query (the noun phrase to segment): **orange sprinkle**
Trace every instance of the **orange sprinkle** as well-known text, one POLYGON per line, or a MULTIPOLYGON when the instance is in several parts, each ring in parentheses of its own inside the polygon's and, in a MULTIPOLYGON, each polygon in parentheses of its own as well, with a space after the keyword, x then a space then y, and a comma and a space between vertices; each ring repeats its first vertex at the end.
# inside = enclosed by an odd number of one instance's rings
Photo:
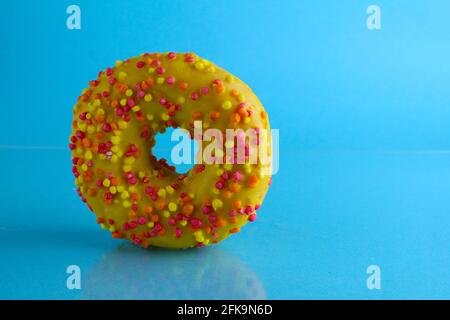
POLYGON ((140 195, 137 193, 132 193, 131 195, 131 199, 134 201, 139 201, 140 199, 140 195))
POLYGON ((195 112, 193 112, 192 117, 193 120, 198 120, 200 119, 202 115, 201 112, 197 111, 195 112))
POLYGON ((104 122, 105 118, 104 114, 98 114, 95 116, 95 120, 100 123, 104 122))
POLYGON ((118 239, 124 238, 124 237, 121 233, 116 231, 117 232, 113 232, 112 235, 112 237, 118 239))
POLYGON ((150 205, 146 205, 144 209, 144 213, 149 214, 151 214, 153 211, 153 207, 150 205))
POLYGON ((230 228, 229 233, 233 234, 236 233, 237 233, 241 230, 240 229, 239 227, 236 227, 231 229, 230 228))
POLYGON ((214 121, 215 120, 217 120, 220 116, 220 112, 216 111, 212 111, 214 112, 211 112, 210 117, 210 119, 214 121))
POLYGON ((156 214, 151 215, 151 218, 150 218, 152 222, 158 222, 159 220, 159 216, 156 214))
POLYGON ((258 177, 255 175, 251 175, 248 180, 247 185, 252 188, 256 187, 256 186, 258 183, 258 177))
POLYGON ((242 208, 241 207, 241 201, 239 200, 235 200, 233 204, 236 209, 242 208))
POLYGON ((114 187, 115 186, 119 185, 119 179, 114 177, 112 178, 111 179, 111 183, 114 187))
POLYGON ((147 79, 146 82, 147 83, 149 87, 153 86, 154 82, 154 79, 150 77, 150 78, 147 79))
POLYGON ((163 199, 159 199, 161 200, 157 200, 156 204, 156 208, 159 210, 161 210, 165 208, 167 204, 167 201, 163 199))
POLYGON ((216 93, 218 94, 222 94, 225 90, 225 86, 222 84, 218 84, 215 88, 216 93))
POLYGON ((191 203, 187 203, 183 205, 182 210, 183 214, 187 215, 188 216, 193 212, 194 208, 194 207, 191 203))
POLYGON ((225 219, 221 218, 219 218, 216 224, 217 224, 218 227, 224 227, 227 223, 225 219))
POLYGON ((91 142, 88 138, 84 137, 86 138, 83 138, 82 143, 84 147, 89 148, 91 146, 91 142))
POLYGON ((239 183, 233 183, 230 187, 230 191, 234 193, 239 192, 241 187, 239 183))
POLYGON ((188 83, 185 81, 181 81, 178 86, 180 88, 178 89, 185 90, 188 88, 188 83))

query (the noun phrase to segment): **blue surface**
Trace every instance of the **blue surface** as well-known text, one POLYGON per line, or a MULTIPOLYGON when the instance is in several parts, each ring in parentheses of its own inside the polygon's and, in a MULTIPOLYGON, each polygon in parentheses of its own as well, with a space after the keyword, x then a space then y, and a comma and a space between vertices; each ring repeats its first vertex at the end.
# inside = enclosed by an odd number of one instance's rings
POLYGON ((82 30, 68 30, 65 26, 69 1, 7 2, 0 9, 1 65, 0 81, 2 120, 0 131, 0 195, 0 298, 88 299, 93 298, 267 298, 271 299, 334 298, 450 298, 450 113, 450 27, 447 21, 449 1, 405 1, 376 1, 382 11, 382 31, 369 31, 366 27, 366 8, 370 3, 363 1, 286 1, 279 5, 274 1, 197 1, 77 1, 82 13, 82 30), (74 190, 67 140, 70 133, 72 108, 80 92, 98 71, 121 59, 147 51, 169 51, 196 51, 232 72, 248 83, 260 98, 269 113, 272 127, 280 129, 280 169, 274 179, 257 221, 219 245, 191 251, 140 250, 122 241, 114 240, 94 223, 94 217, 79 200, 74 190), (82 290, 67 290, 66 285, 66 267, 72 264, 80 265, 82 274, 82 290), (382 290, 368 290, 366 268, 372 264, 379 265, 382 273, 382 290))

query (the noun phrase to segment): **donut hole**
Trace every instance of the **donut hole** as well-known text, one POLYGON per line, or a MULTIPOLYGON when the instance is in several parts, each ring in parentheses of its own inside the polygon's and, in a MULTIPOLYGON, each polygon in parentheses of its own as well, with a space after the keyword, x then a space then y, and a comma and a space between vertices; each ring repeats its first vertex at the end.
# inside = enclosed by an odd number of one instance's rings
POLYGON ((199 148, 197 142, 191 138, 189 134, 186 130, 179 128, 169 128, 164 132, 160 132, 155 135, 155 145, 152 149, 152 153, 158 160, 165 159, 169 165, 174 166, 178 174, 182 174, 186 173, 194 167, 195 161, 195 155, 198 151, 199 148))

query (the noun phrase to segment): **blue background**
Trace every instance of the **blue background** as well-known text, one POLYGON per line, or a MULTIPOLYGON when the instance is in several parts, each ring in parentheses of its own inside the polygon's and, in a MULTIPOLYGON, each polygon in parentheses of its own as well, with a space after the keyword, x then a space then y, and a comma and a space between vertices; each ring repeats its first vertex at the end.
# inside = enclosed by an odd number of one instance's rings
POLYGON ((350 1, 49 1, 7 1, 0 8, 0 82, 2 123, 0 127, 0 195, 0 298, 269 298, 273 299, 332 298, 450 298, 450 76, 450 26, 448 21, 449 1, 350 1), (81 203, 75 193, 67 143, 71 128, 72 107, 81 91, 99 71, 122 59, 148 51, 193 51, 232 72, 250 85, 269 113, 272 128, 280 128, 280 167, 256 222, 217 246, 183 252, 156 250, 145 251, 112 239, 94 223, 94 217, 81 203), (372 32, 366 28, 366 7, 371 4, 380 5, 382 12, 382 30, 372 32), (67 290, 65 268, 71 264, 80 265, 82 272, 82 290, 67 290), (82 30, 66 29, 66 7, 75 3, 81 7, 82 30), (382 272, 382 290, 368 290, 366 268, 372 264, 379 265, 382 272))

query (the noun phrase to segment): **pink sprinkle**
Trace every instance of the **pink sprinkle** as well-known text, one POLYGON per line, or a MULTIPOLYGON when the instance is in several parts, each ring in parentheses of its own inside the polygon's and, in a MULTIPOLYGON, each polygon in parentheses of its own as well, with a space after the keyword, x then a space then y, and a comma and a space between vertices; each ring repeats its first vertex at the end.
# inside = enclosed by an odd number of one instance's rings
POLYGON ((108 123, 104 123, 102 127, 102 129, 103 131, 108 132, 112 131, 112 128, 110 124, 108 123))
POLYGON ((212 211, 212 207, 208 205, 207 205, 203 207, 202 210, 203 214, 208 214, 212 211))
POLYGON ((140 217, 139 219, 138 217, 138 223, 141 225, 145 224, 147 221, 148 220, 144 217, 140 217))
POLYGON ((177 227, 175 231, 175 234, 176 238, 180 238, 182 235, 182 231, 181 229, 177 227))
POLYGON ((235 210, 231 210, 229 213, 229 216, 233 217, 237 215, 237 212, 235 210))
POLYGON ((176 58, 176 54, 173 52, 169 52, 167 55, 168 58, 171 59, 175 59, 176 58))
POLYGON ((196 92, 192 92, 191 97, 191 99, 195 101, 196 100, 198 100, 199 96, 200 95, 196 92))
POLYGON ((224 186, 222 182, 221 181, 217 181, 219 182, 216 182, 215 187, 220 190, 223 189, 224 186))
POLYGON ((257 214, 252 214, 248 217, 248 221, 252 222, 255 221, 257 216, 255 215, 257 214))
POLYGON ((139 61, 136 63, 136 67, 140 69, 141 68, 145 66, 145 63, 143 61, 139 61))
POLYGON ((172 226, 176 224, 176 222, 175 218, 171 217, 173 218, 169 218, 168 220, 168 224, 172 226))
POLYGON ((135 103, 134 99, 128 99, 127 104, 129 107, 134 107, 136 103, 135 103))
POLYGON ((156 73, 161 75, 162 74, 165 72, 165 68, 163 67, 159 67, 156 69, 156 73))
POLYGON ((191 226, 194 228, 198 228, 202 227, 203 224, 201 220, 194 218, 192 218, 190 222, 191 226))
POLYGON ((172 76, 170 76, 166 78, 166 83, 170 85, 174 84, 175 82, 175 78, 172 76))
POLYGON ((248 214, 252 213, 254 211, 253 207, 249 206, 247 206, 245 210, 245 213, 248 214))
POLYGON ((234 180, 238 182, 242 180, 243 176, 239 171, 235 171, 237 172, 234 172, 233 176, 234 180))
POLYGON ((202 87, 200 90, 201 94, 205 95, 209 93, 209 88, 207 87, 202 87))

